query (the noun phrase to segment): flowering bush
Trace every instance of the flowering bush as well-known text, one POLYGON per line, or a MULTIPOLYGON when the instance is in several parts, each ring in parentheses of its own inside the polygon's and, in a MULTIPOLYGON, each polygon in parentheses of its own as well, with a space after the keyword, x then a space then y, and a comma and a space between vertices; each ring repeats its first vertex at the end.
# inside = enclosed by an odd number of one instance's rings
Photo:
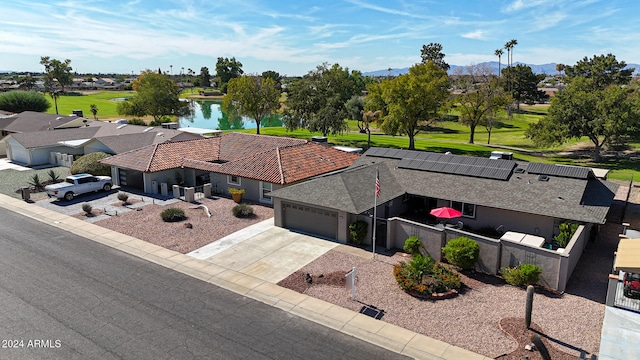
POLYGON ((459 275, 447 267, 437 263, 429 256, 423 256, 418 254, 414 256, 410 262, 401 262, 395 265, 393 271, 395 278, 401 289, 410 294, 421 296, 430 296, 435 293, 441 293, 453 289, 458 290, 461 286, 461 281, 459 275))

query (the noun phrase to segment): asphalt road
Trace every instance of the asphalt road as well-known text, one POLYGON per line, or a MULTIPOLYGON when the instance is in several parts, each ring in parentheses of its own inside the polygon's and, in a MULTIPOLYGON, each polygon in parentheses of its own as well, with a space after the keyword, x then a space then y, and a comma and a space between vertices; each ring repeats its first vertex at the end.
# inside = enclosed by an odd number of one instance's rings
POLYGON ((212 285, 93 242, 0 208, 0 359, 367 359, 397 359, 405 357, 212 285))

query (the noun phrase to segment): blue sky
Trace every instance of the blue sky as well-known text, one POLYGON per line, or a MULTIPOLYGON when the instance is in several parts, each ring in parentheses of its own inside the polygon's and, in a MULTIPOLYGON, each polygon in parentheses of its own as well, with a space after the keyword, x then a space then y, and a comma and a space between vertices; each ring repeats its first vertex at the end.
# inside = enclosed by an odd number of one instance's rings
POLYGON ((145 69, 159 69, 177 74, 190 68, 199 73, 201 67, 206 66, 214 73, 217 57, 237 57, 246 73, 260 73, 266 70, 274 70, 287 75, 303 75, 325 61, 365 72, 384 69, 408 67, 419 62, 421 45, 433 42, 442 43, 448 64, 468 65, 497 60, 494 52, 512 38, 519 42, 514 49, 514 61, 532 64, 557 63, 574 64, 583 57, 611 53, 628 63, 640 63, 640 21, 636 20, 640 9, 639 1, 599 0, 333 0, 316 1, 295 0, 13 0, 0 3, 0 70, 41 71, 40 56, 71 60, 74 70, 83 73, 137 73, 145 69))

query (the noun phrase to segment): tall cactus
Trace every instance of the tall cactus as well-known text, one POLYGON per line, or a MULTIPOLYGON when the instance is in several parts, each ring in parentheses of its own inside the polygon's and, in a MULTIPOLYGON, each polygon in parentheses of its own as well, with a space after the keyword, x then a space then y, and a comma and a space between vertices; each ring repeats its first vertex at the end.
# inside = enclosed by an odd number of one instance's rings
POLYGON ((533 297, 534 295, 534 286, 530 285, 527 288, 526 303, 525 324, 527 329, 530 329, 532 316, 533 297))
POLYGON ((538 335, 533 335, 531 338, 532 342, 535 346, 543 360, 551 360, 551 358, 548 350, 545 345, 541 339, 538 335))

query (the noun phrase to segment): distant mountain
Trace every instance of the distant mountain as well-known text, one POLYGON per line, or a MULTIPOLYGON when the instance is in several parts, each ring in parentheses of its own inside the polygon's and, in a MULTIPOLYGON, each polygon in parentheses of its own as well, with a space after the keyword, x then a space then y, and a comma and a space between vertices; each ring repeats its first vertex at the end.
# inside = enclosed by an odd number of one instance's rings
MULTIPOLYGON (((520 64, 530 66, 534 74, 542 74, 553 75, 557 74, 556 67, 557 63, 551 63, 539 65, 516 62, 515 65, 520 64)), ((365 76, 381 77, 386 76, 397 76, 408 72, 409 68, 395 68, 362 73, 365 76)), ((461 69, 463 74, 466 73, 467 66, 451 65, 448 74, 451 75, 460 72, 459 67, 461 69)), ((491 68, 494 74, 498 74, 498 61, 491 61, 478 64, 491 68)), ((640 64, 627 64, 627 68, 631 67, 635 69, 634 74, 640 73, 640 64)), ((504 63, 500 63, 500 68, 503 69, 506 64, 504 63)))

